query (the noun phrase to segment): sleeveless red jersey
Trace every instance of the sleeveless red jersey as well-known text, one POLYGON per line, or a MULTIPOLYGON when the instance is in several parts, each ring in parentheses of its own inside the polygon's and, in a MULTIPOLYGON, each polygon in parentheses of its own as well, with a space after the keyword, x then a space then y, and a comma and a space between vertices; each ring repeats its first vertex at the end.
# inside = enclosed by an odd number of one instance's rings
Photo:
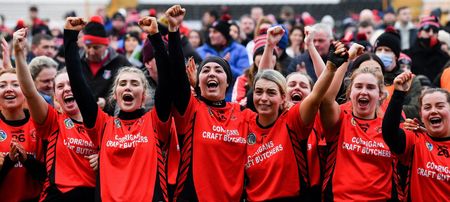
POLYGON ((307 141, 308 136, 312 128, 312 124, 306 127, 303 123, 300 116, 299 103, 280 115, 275 123, 271 126, 264 128, 257 123, 256 117, 252 118, 249 124, 249 134, 247 138, 247 154, 246 173, 248 178, 248 182, 246 188, 247 197, 249 201, 261 201, 285 198, 299 198, 302 191, 308 186, 307 165, 306 159, 307 141))
POLYGON ((226 106, 221 108, 209 106, 191 95, 185 114, 181 116, 177 113, 174 115, 181 148, 181 160, 175 193, 175 200, 202 201, 239 201, 243 192, 244 180, 244 170, 246 155, 246 144, 248 129, 246 113, 251 113, 246 110, 242 113, 239 105, 235 103, 226 103, 226 106))
POLYGON ((329 131, 325 131, 327 143, 330 148, 325 174, 324 185, 325 200, 331 200, 340 201, 347 200, 368 201, 372 200, 379 201, 384 201, 398 196, 393 196, 393 185, 394 171, 396 164, 394 156, 385 142, 382 136, 382 118, 377 118, 369 120, 358 119, 351 114, 351 111, 341 110, 339 122, 335 128, 329 131))
POLYGON ((167 142, 171 121, 164 123, 160 122, 154 109, 139 118, 131 120, 122 120, 118 118, 109 116, 98 107, 98 114, 94 128, 87 129, 88 133, 95 145, 100 146, 100 160, 99 164, 100 172, 100 192, 102 201, 139 201, 168 200, 166 179, 165 172, 165 161, 162 156, 161 148, 161 144, 167 142))
MULTIPOLYGON (((1 201, 10 202, 14 202, 34 199, 38 197, 42 189, 42 183, 32 178, 30 173, 34 171, 27 170, 21 162, 17 161, 13 167, 8 172, 2 182, 0 182, 0 191, 1 201)), ((0 120, 0 152, 4 155, 8 155, 10 150, 10 143, 13 138, 17 139, 19 144, 21 144, 27 153, 27 154, 32 155, 38 160, 43 160, 42 144, 39 138, 36 137, 34 124, 31 118, 25 123, 19 126, 11 126, 4 122, 3 117, 0 120)))
POLYGON ((424 133, 415 133, 405 130, 406 136, 406 144, 404 156, 401 160, 410 168, 408 193, 409 200, 414 201, 450 201, 450 138, 434 138, 424 133))
POLYGON ((44 140, 48 141, 46 164, 48 177, 45 189, 49 186, 56 186, 63 194, 77 187, 95 187, 96 179, 94 171, 90 166, 89 160, 84 157, 87 156, 98 153, 98 147, 93 144, 88 135, 83 124, 75 121, 65 114, 57 112, 50 104, 48 107, 48 113, 44 123, 40 125, 36 123, 36 135, 44 140))

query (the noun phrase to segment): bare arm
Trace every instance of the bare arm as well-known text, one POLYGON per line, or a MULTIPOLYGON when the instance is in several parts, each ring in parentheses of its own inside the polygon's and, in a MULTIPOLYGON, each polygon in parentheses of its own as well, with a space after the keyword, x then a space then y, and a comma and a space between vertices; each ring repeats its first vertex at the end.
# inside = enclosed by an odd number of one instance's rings
POLYGON ((25 54, 25 49, 27 44, 26 40, 27 30, 26 28, 22 28, 15 32, 13 36, 13 43, 14 51, 16 58, 16 68, 18 80, 22 91, 27 101, 29 107, 30 113, 34 121, 38 124, 43 124, 46 119, 48 111, 48 105, 42 96, 40 95, 35 86, 30 72, 27 66, 25 54))
POLYGON ((261 72, 266 69, 273 69, 275 65, 276 61, 273 60, 273 52, 276 46, 281 39, 284 34, 284 29, 280 26, 276 26, 268 29, 267 34, 267 39, 263 54, 260 62, 258 65, 258 72, 261 72))
POLYGON ((318 79, 320 76, 325 68, 325 63, 324 63, 322 58, 315 47, 313 41, 315 35, 315 31, 312 27, 308 26, 306 27, 305 28, 305 38, 304 40, 307 47, 307 49, 313 63, 315 73, 318 79))
POLYGON ((338 42, 330 46, 330 50, 329 57, 333 60, 327 61, 327 65, 324 71, 318 79, 311 93, 305 99, 302 103, 300 107, 300 115, 302 120, 305 125, 311 124, 314 120, 325 93, 326 93, 331 84, 336 71, 338 67, 347 62, 348 56, 345 46, 342 43, 338 42))
POLYGON ((11 58, 9 52, 9 48, 8 43, 2 36, 1 39, 1 45, 3 52, 2 50, 3 66, 4 69, 8 69, 13 68, 11 62, 11 58))

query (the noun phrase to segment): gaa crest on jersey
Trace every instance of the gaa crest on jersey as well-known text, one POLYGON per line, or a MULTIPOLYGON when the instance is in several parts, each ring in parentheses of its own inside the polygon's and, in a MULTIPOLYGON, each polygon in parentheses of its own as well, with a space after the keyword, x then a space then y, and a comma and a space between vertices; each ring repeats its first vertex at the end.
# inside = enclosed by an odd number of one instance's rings
POLYGON ((66 118, 64 121, 65 127, 68 129, 70 129, 74 127, 74 123, 73 122, 70 118, 66 118))
POLYGON ((431 151, 432 151, 433 147, 433 145, 427 141, 426 143, 425 141, 425 144, 428 150, 431 151))
POLYGON ((4 142, 2 141, 6 140, 7 136, 6 132, 2 130, 0 130, 0 142, 4 142))
POLYGON ((352 125, 355 126, 356 126, 356 119, 355 121, 354 117, 352 117, 351 122, 352 125))
POLYGON ((105 70, 103 74, 103 78, 106 80, 110 79, 112 74, 111 75, 111 70, 105 70))
POLYGON ((247 141, 249 145, 254 145, 256 142, 256 135, 254 133, 250 133, 247 137, 247 141))
POLYGON ((121 123, 119 119, 115 119, 114 121, 116 128, 120 128, 121 127, 121 123))

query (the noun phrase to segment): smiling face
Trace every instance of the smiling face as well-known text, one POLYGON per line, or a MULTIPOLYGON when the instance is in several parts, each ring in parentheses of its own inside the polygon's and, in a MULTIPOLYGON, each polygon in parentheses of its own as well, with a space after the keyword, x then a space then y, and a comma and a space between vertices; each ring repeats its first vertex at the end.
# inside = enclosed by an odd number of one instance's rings
POLYGON ((43 68, 39 73, 36 78, 34 82, 36 87, 38 90, 38 91, 47 95, 53 95, 54 85, 54 80, 57 72, 56 68, 50 67, 48 68, 43 68))
POLYGON ((255 84, 255 89, 253 94, 254 104, 257 111, 260 116, 278 116, 278 112, 286 95, 282 95, 279 86, 275 82, 271 81, 262 78, 257 80, 255 84))
POLYGON ((421 112, 421 118, 429 134, 434 137, 448 137, 449 135, 450 120, 449 117, 450 111, 450 107, 447 99, 446 94, 437 91, 430 93, 426 94, 422 97, 421 112))
POLYGON ((55 78, 55 87, 54 91, 56 100, 59 104, 64 113, 65 113, 70 116, 76 115, 76 114, 80 113, 78 106, 72 93, 69 78, 67 73, 60 73, 62 74, 58 74, 55 78))
POLYGON ((310 82, 308 78, 304 75, 300 73, 292 73, 294 74, 288 76, 287 79, 287 101, 291 102, 295 104, 299 103, 300 102, 307 96, 311 93, 312 85, 311 87, 310 82))
POLYGON ((114 98, 117 102, 120 109, 125 112, 132 112, 141 108, 143 105, 145 98, 145 89, 143 81, 142 76, 135 72, 123 72, 118 75, 117 82, 115 87, 114 98))
POLYGON ((225 97, 226 90, 229 84, 227 82, 227 75, 224 70, 222 66, 215 62, 207 62, 201 69, 198 77, 200 90, 201 92, 201 96, 211 101, 219 101, 224 99, 225 97))
POLYGON ((25 101, 25 98, 21 90, 19 83, 17 79, 17 75, 14 73, 3 73, 0 77, 0 105, 2 109, 7 110, 15 110, 19 108, 21 108, 25 101))
POLYGON ((379 102, 382 98, 383 94, 379 87, 379 82, 375 75, 370 73, 361 73, 356 75, 353 80, 351 86, 350 96, 349 96, 352 103, 353 111, 354 115, 358 117, 358 118, 371 119, 375 118, 375 113, 379 102))

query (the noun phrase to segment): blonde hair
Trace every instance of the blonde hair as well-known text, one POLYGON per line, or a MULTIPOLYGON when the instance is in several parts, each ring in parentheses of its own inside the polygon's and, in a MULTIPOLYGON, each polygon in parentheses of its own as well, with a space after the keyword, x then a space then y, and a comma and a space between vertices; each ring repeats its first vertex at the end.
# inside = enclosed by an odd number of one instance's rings
POLYGON ((28 66, 33 80, 37 79, 36 78, 43 69, 48 68, 52 68, 57 69, 58 64, 51 58, 46 56, 38 56, 31 60, 31 61, 28 66))
MULTIPOLYGON (((256 82, 261 79, 264 79, 275 83, 279 88, 281 96, 285 96, 287 93, 287 91, 286 86, 287 86, 285 77, 279 72, 275 70, 271 69, 266 69, 268 70, 263 70, 262 72, 258 72, 258 73, 255 77, 255 79, 253 85, 253 89, 255 89, 256 82)), ((288 101, 287 103, 284 99, 283 102, 281 106, 281 109, 282 111, 288 108, 288 101)))
MULTIPOLYGON (((116 91, 117 85, 118 87, 119 80, 122 74, 132 73, 136 73, 141 81, 143 85, 144 91, 144 95, 145 99, 146 99, 150 98, 150 89, 149 91, 150 86, 144 73, 142 70, 135 67, 128 66, 124 66, 118 71, 115 77, 112 88, 109 95, 108 100, 109 103, 112 104, 115 102, 114 95, 116 91)), ((144 105, 146 102, 146 100, 143 100, 145 101, 141 104, 144 105)))
MULTIPOLYGON (((377 80, 377 85, 379 89, 379 93, 384 95, 386 91, 385 92, 384 79, 382 72, 376 69, 377 68, 367 67, 360 67, 352 72, 352 74, 350 78, 350 86, 349 84, 346 90, 346 99, 349 100, 351 91, 355 78, 361 74, 370 74, 374 76, 377 80)), ((386 97, 387 96, 382 96, 377 106, 377 110, 378 108, 386 97)))

